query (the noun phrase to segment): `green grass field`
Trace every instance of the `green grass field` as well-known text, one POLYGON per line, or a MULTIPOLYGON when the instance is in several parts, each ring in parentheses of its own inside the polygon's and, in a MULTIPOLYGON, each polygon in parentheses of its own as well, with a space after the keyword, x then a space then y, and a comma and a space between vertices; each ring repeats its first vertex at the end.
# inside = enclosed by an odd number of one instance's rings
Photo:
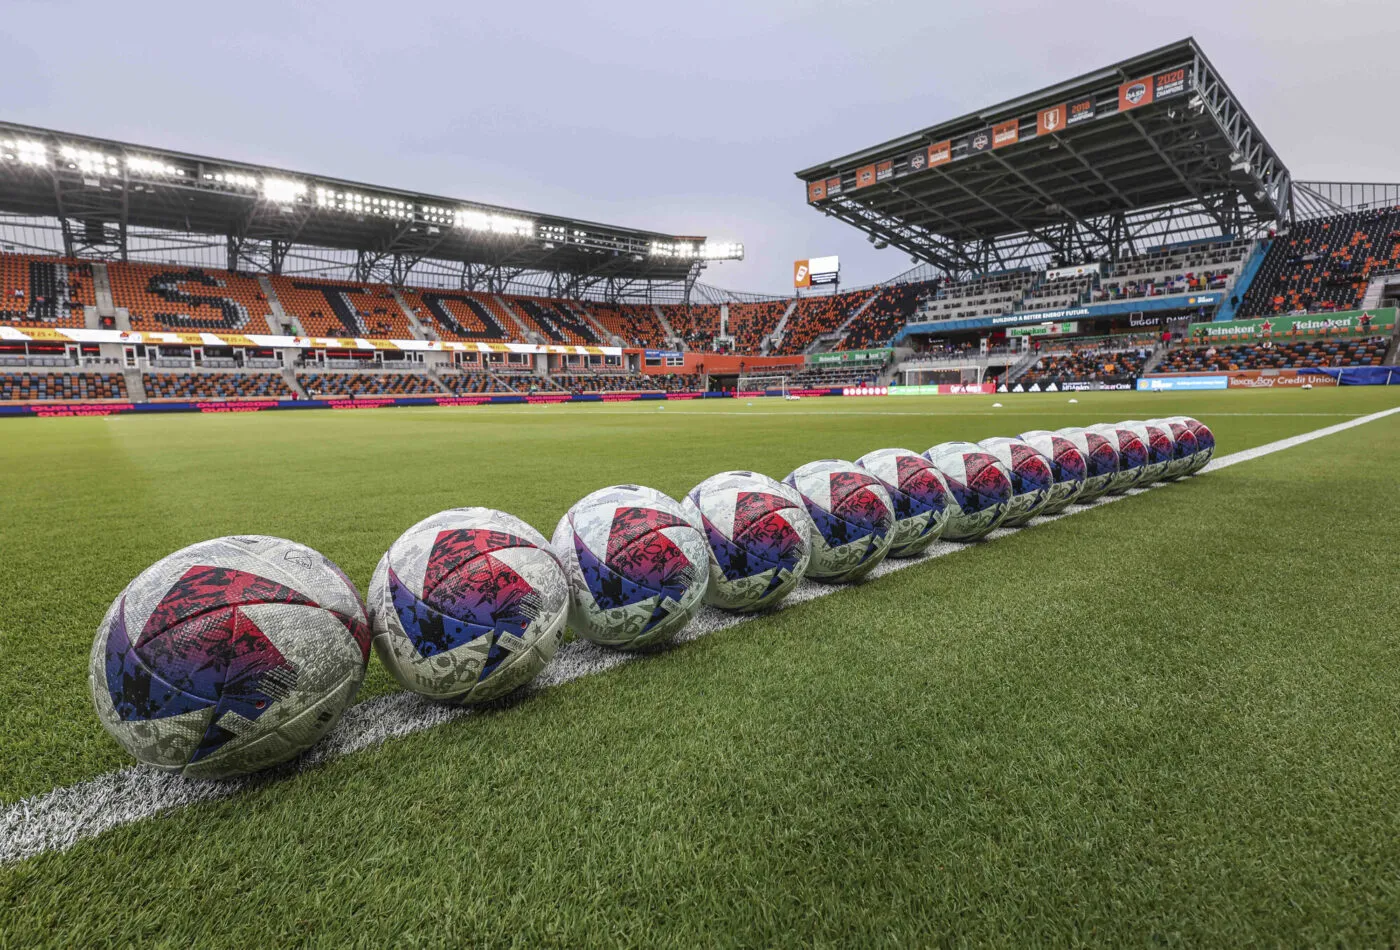
MULTIPOLYGON (((479 715, 396 740, 220 802, 192 806, 0 869, 0 945, 538 945, 1314 945, 1393 946, 1400 938, 1400 594, 1395 575, 1400 414, 938 559, 479 715)), ((363 590, 382 551, 410 524, 445 507, 488 504, 521 516, 546 534, 574 500, 608 483, 641 482, 678 497, 714 471, 751 467, 777 477, 811 459, 1076 424, 1183 413, 1204 419, 1217 434, 1219 456, 1398 405, 1396 389, 1297 392, 1057 395, 978 397, 514 407, 6 421, 0 428, 0 711, 0 807, 129 765, 92 714, 85 681, 91 636, 113 596, 147 564, 190 542, 231 533, 268 533, 304 541, 337 561, 363 590)), ((361 700, 396 689, 373 658, 361 700)))

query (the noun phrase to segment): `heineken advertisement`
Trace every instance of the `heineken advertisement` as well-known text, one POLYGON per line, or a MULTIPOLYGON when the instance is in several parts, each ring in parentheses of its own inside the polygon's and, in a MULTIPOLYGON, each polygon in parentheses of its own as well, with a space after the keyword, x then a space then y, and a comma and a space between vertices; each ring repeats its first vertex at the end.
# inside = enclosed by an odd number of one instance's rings
POLYGON ((1192 338, 1206 340, 1231 340, 1273 337, 1330 335, 1366 335, 1372 333, 1388 334, 1394 331, 1396 323, 1396 308, 1378 308, 1370 310, 1360 310, 1300 316, 1277 316, 1245 320, 1225 321, 1190 324, 1188 335, 1192 338))
POLYGON ((807 365, 826 365, 840 363, 851 363, 886 362, 891 358, 893 351, 889 348, 877 348, 873 349, 828 352, 822 353, 809 354, 806 359, 807 365))
POLYGON ((1053 322, 1030 326, 1012 327, 1007 328, 1006 332, 1008 336, 1048 336, 1070 334, 1078 332, 1078 321, 1069 321, 1067 322, 1053 322))

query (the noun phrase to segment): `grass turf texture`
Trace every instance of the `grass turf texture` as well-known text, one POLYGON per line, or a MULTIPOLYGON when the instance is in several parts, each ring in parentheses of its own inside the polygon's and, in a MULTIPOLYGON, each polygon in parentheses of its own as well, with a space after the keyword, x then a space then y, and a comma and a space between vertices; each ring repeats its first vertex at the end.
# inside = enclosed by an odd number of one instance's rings
MULTIPOLYGON (((1390 506, 1400 457, 1400 418, 1389 419, 945 558, 477 717, 391 743, 230 801, 187 809, 0 871, 0 943, 137 941, 236 945, 301 938, 325 942, 630 943, 934 942, 956 937, 1014 942, 1386 943, 1400 935, 1400 722, 1390 506)), ((84 683, 91 632, 117 590, 148 563, 191 541, 236 531, 283 534, 323 550, 364 587, 380 553, 411 522, 452 504, 501 506, 546 531, 577 497, 611 482, 639 481, 678 496, 713 471, 750 466, 778 477, 811 458, 1123 418, 1189 413, 1213 425, 1221 455, 1394 405, 1386 389, 1298 392, 1056 396, 940 399, 827 400, 651 406, 561 407, 14 421, 0 439, 0 484, 10 500, 0 578, 0 796, 6 802, 128 764, 92 716, 84 683)), ((376 662, 361 697, 394 688, 376 662)))

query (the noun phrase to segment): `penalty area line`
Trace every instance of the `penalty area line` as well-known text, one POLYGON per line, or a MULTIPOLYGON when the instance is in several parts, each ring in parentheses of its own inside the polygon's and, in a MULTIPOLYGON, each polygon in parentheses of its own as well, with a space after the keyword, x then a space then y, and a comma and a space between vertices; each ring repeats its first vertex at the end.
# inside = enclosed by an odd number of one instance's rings
MULTIPOLYGON (((22 800, 0 809, 0 866, 48 853, 65 851, 82 841, 114 829, 195 804, 231 798, 395 738, 427 730, 471 715, 472 709, 441 705, 405 691, 360 702, 346 710, 337 726, 321 742, 290 763, 258 775, 222 782, 192 780, 144 766, 131 766, 22 800)), ((917 558, 884 560, 866 579, 854 585, 827 585, 803 579, 775 610, 757 614, 731 614, 705 606, 666 649, 641 652, 615 651, 581 640, 566 644, 519 698, 633 662, 699 638, 753 621, 812 600, 864 585, 880 578, 986 542, 963 543, 939 541, 917 558)), ((1215 459, 1199 473, 1206 474, 1329 436, 1400 412, 1396 407, 1215 459)), ((1161 483, 1074 507, 1056 516, 1037 518, 1024 527, 993 531, 988 542, 1174 484, 1161 483)))

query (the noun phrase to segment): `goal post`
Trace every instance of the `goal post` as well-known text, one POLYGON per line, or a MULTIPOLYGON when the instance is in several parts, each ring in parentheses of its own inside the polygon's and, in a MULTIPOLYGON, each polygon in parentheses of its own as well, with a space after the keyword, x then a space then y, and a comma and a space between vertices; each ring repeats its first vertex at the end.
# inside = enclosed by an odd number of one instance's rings
POLYGON ((759 391, 778 390, 784 396, 788 396, 789 386, 789 375, 741 375, 737 382, 737 389, 741 391, 759 391))

